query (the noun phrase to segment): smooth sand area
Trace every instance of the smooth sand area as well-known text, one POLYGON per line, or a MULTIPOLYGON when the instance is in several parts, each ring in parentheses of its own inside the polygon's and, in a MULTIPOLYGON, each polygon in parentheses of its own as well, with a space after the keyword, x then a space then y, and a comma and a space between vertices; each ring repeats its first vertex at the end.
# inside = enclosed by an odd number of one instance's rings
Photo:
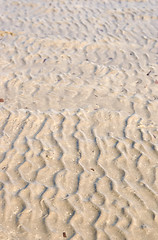
POLYGON ((0 240, 7 240, 146 240, 158 240, 158 235, 158 0, 31 0, 0 0, 0 240))

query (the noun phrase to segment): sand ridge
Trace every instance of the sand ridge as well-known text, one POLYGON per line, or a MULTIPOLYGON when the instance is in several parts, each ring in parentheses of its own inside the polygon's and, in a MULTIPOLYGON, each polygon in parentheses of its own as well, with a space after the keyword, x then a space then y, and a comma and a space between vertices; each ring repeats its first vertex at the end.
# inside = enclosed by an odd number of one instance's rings
POLYGON ((157 191, 157 151, 156 126, 151 126, 149 131, 148 122, 141 122, 140 117, 135 114, 128 117, 124 114, 102 110, 90 113, 80 110, 74 114, 66 110, 61 113, 36 113, 22 110, 10 113, 7 109, 1 109, 2 135, 0 141, 2 147, 1 156, 1 210, 1 225, 6 221, 7 225, 6 231, 13 236, 23 236, 27 239, 56 239, 62 239, 62 233, 66 232, 67 238, 80 239, 79 235, 84 239, 133 239, 136 235, 141 239, 142 235, 152 239, 156 239, 157 217, 158 204, 156 195, 157 191), (12 228, 13 234, 9 233, 12 228), (119 128, 116 126, 119 121, 119 128))
POLYGON ((64 0, 60 1, 40 0, 0 1, 0 148, 0 238, 4 240, 21 239, 26 240, 39 239, 54 240, 58 239, 89 240, 138 240, 158 240, 158 181, 158 118, 157 114, 158 104, 158 9, 157 0, 94 0, 64 0))

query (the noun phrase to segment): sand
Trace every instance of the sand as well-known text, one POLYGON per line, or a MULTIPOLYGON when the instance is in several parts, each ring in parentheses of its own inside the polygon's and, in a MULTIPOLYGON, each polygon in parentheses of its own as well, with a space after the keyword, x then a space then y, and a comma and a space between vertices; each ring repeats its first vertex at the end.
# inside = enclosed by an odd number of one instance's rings
POLYGON ((158 82, 158 0, 79 0, 23 0, 19 1, 7 0, 0 0, 0 240, 7 240, 71 240, 158 240, 158 82))

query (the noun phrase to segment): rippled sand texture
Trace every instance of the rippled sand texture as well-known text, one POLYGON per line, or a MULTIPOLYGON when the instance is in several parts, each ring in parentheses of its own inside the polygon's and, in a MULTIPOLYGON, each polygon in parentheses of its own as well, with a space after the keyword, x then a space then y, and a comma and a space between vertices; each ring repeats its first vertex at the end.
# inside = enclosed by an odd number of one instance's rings
POLYGON ((0 0, 0 177, 0 240, 64 240, 158 240, 158 82, 158 0, 93 0, 51 0, 21 0, 17 1, 7 0, 0 0))

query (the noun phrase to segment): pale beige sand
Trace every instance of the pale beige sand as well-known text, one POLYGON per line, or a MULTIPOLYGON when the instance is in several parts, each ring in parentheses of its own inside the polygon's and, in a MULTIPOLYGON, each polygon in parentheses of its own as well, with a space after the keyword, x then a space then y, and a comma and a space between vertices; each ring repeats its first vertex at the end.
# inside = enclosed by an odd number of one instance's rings
POLYGON ((5 240, 59 240, 63 239, 82 240, 158 240, 158 84, 158 0, 62 0, 21 0, 17 1, 9 0, 0 0, 0 175, 0 239, 5 240))

